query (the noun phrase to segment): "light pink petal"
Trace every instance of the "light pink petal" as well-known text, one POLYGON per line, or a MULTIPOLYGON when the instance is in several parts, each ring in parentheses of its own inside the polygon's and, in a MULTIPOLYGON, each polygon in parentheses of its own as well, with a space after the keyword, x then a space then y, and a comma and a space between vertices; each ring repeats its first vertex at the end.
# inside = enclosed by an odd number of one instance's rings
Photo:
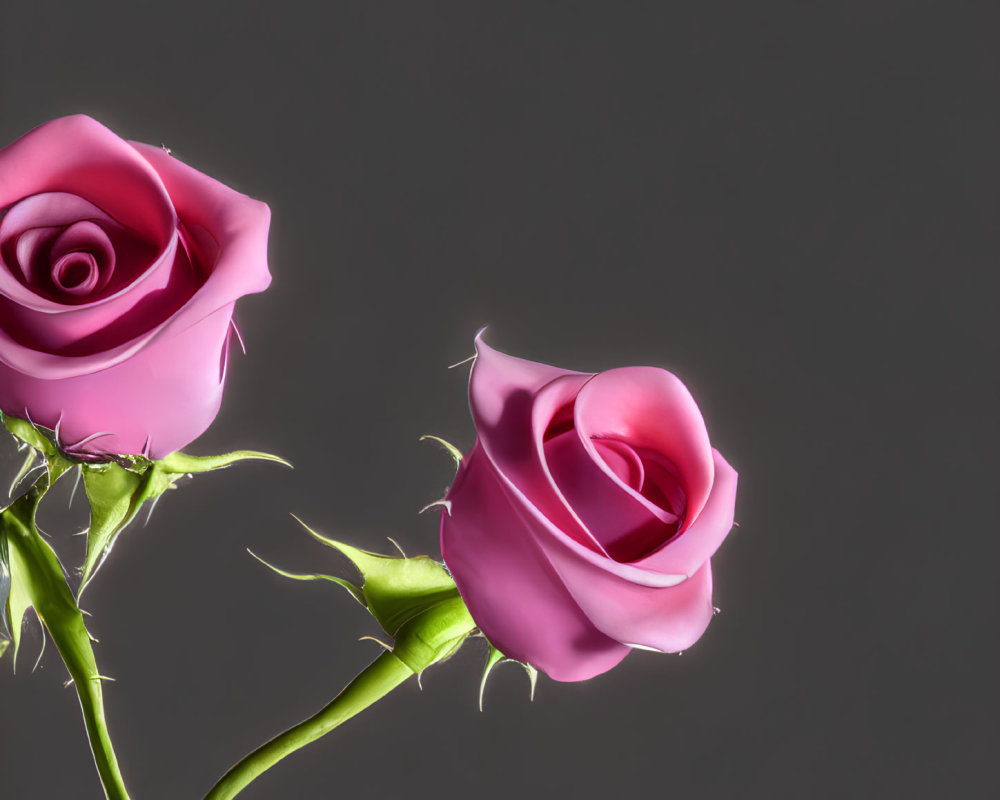
MULTIPOLYGON (((148 282, 143 291, 161 289, 155 313, 147 313, 147 306, 136 304, 108 318, 102 317, 65 329, 49 324, 41 327, 22 305, 0 299, 0 314, 11 317, 11 324, 0 331, 0 363, 37 377, 52 380, 80 376, 119 365, 159 336, 174 336, 247 293, 265 290, 270 281, 265 252, 270 214, 267 206, 235 191, 172 158, 161 149, 130 142, 130 152, 157 168, 169 188, 185 231, 184 248, 199 254, 210 254, 209 263, 199 262, 200 274, 178 274, 178 270, 156 270, 166 283, 148 282), (163 319, 161 305, 171 306, 175 312, 163 319), (194 281, 205 281, 195 292, 192 286, 194 281), (77 344, 89 339, 90 345, 77 344)), ((123 290, 122 299, 144 300, 143 294, 123 290)), ((88 306, 74 306, 75 312, 88 306)), ((190 260, 176 256, 187 265, 190 260)))
POLYGON ((266 290, 271 280, 267 262, 267 245, 271 210, 266 204, 238 192, 176 159, 160 148, 131 141, 131 145, 159 174, 171 197, 185 233, 187 247, 211 245, 212 263, 198 263, 205 272, 204 285, 183 309, 183 318, 190 324, 247 294, 266 290))
POLYGON ((586 680, 615 666, 628 653, 628 648, 599 632, 577 606, 537 545, 536 516, 522 512, 519 499, 511 496, 498 480, 492 465, 478 444, 466 458, 449 495, 452 513, 442 512, 441 535, 442 554, 473 617, 487 638, 507 656, 533 665, 558 681, 586 680))
POLYGON ((78 115, 53 120, 34 129, 0 151, 0 210, 26 197, 49 192, 60 192, 85 198, 123 225, 143 234, 143 238, 160 243, 169 240, 175 226, 175 217, 170 199, 156 171, 127 143, 101 124, 86 116, 78 115))
POLYGON ((599 543, 593 538, 554 485, 543 456, 543 435, 557 413, 572 403, 580 389, 592 375, 563 370, 509 356, 493 349, 476 336, 477 357, 471 372, 469 390, 471 410, 482 448, 506 479, 523 490, 533 506, 558 528, 593 550, 603 552, 599 543))
POLYGON ((700 637, 708 625, 713 613, 711 600, 712 584, 709 562, 702 564, 691 577, 674 586, 650 587, 624 580, 615 574, 580 559, 553 539, 540 539, 545 554, 573 598, 594 625, 605 634, 619 642, 670 652, 686 649, 700 637))
POLYGON ((102 371, 56 380, 43 380, 0 363, 0 405, 6 413, 30 418, 37 424, 54 429, 59 422, 61 444, 67 447, 103 431, 111 434, 91 439, 80 450, 92 454, 142 454, 149 440, 149 457, 160 458, 188 444, 205 430, 218 412, 223 387, 223 365, 228 340, 232 303, 173 336, 157 338, 131 357, 102 371))
POLYGON ((714 467, 711 447, 702 415, 690 393, 678 378, 665 370, 649 367, 625 367, 602 372, 581 389, 575 408, 576 428, 583 445, 591 451, 593 460, 624 493, 638 497, 638 493, 622 485, 594 448, 592 439, 607 438, 624 441, 637 450, 647 448, 667 459, 675 466, 686 497, 687 507, 685 526, 697 518, 711 491, 714 467))
POLYGON ((584 443, 577 430, 569 430, 549 441, 545 447, 546 462, 553 479, 566 501, 607 554, 618 561, 633 561, 662 545, 678 528, 678 519, 676 515, 655 506, 640 495, 622 476, 630 475, 640 488, 645 472, 634 450, 619 442, 612 444, 612 439, 584 443), (633 462, 639 466, 628 466, 633 462))
POLYGON ((126 288, 143 280, 151 270, 166 260, 168 250, 172 252, 173 232, 162 242, 144 241, 139 234, 125 228, 91 203, 75 195, 53 192, 28 197, 12 206, 0 221, 0 294, 28 307, 51 313, 75 310, 62 308, 64 301, 39 292, 40 278, 49 271, 38 261, 45 257, 53 239, 69 227, 83 223, 97 227, 104 233, 114 253, 116 263, 121 265, 114 276, 107 275, 94 295, 87 298, 87 304, 98 304, 126 288), (16 277, 18 270, 23 274, 27 286, 19 286, 16 277), (41 271, 28 268, 43 267, 41 271))
POLYGON ((636 566, 661 572, 690 574, 714 554, 733 526, 738 477, 736 472, 726 461, 718 451, 713 450, 715 479, 709 498, 695 521, 660 550, 645 558, 635 562, 636 566))

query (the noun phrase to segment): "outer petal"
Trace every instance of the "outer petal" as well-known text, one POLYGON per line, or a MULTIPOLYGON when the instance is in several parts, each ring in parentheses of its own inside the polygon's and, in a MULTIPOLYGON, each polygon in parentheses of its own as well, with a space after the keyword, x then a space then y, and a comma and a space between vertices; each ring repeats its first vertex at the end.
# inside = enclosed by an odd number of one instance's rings
MULTIPOLYGON (((197 249, 197 260, 208 274, 203 276, 204 284, 188 299, 179 301, 176 313, 139 335, 90 355, 69 356, 32 349, 0 329, 0 362, 26 374, 50 380, 81 376, 118 365, 131 358, 155 338, 173 335, 193 325, 247 293, 262 291, 271 283, 266 258, 270 211, 267 205, 239 193, 171 157, 161 149, 136 143, 125 143, 94 121, 84 117, 75 119, 88 121, 116 139, 132 160, 138 159, 155 177, 161 188, 165 185, 178 211, 190 247, 197 249)), ((24 139, 3 150, 4 156, 24 139)), ((0 396, 0 406, 9 407, 4 396, 0 396)))
POLYGON ((686 649, 700 638, 712 618, 712 582, 709 562, 705 562, 691 577, 676 585, 662 588, 650 587, 624 580, 615 574, 578 558, 569 550, 550 539, 542 540, 542 548, 568 590, 589 620, 606 635, 623 643, 669 652, 686 649))
POLYGON ((493 349, 483 341, 480 334, 476 339, 477 357, 471 372, 469 388, 470 408, 482 448, 499 471, 557 528, 592 550, 603 554, 603 548, 588 530, 554 483, 543 454, 543 434, 557 412, 573 403, 579 391, 592 375, 564 370, 509 356, 493 349))
POLYGON ((538 536, 531 530, 538 523, 503 486, 479 442, 466 459, 448 497, 451 503, 450 515, 442 512, 441 537, 442 554, 472 615, 490 642, 510 657, 532 664, 558 681, 586 680, 613 667, 627 654, 629 648, 599 632, 569 594, 536 542, 538 536))
POLYGON ((158 338, 135 355, 103 371, 56 380, 39 379, 0 363, 0 402, 4 410, 54 429, 58 423, 60 443, 67 449, 96 454, 145 454, 157 459, 183 447, 202 433, 216 416, 221 400, 232 309, 232 302, 177 335, 158 338))
POLYGON ((178 315, 182 324, 193 324, 203 317, 249 293, 261 292, 269 286, 271 279, 267 262, 267 244, 271 210, 266 204, 238 192, 176 159, 160 148, 133 142, 133 146, 159 174, 173 202, 182 226, 191 244, 201 250, 201 258, 192 259, 205 269, 204 284, 178 315))

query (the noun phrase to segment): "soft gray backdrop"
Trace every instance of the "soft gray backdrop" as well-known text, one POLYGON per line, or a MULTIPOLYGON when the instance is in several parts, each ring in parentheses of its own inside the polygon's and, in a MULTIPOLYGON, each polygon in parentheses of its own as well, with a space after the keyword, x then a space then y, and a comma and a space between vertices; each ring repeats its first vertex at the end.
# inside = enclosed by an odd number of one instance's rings
MULTIPOLYGON (((170 146, 175 155, 272 205, 272 290, 239 303, 238 317, 249 355, 235 359, 221 415, 192 453, 256 447, 286 455, 297 470, 250 464, 198 478, 161 502, 149 526, 128 531, 86 599, 108 685, 106 702, 134 800, 197 800, 236 757, 325 702, 376 653, 373 622, 336 586, 295 584, 268 573, 244 552, 247 547, 292 569, 349 569, 296 528, 291 511, 326 533, 379 549, 391 534, 410 552, 437 553, 436 521, 415 511, 440 495, 452 476, 447 456, 416 438, 434 432, 468 449, 474 439, 464 397, 467 368, 446 368, 470 354, 475 329, 489 323, 491 344, 512 353, 586 371, 626 364, 659 364, 680 374, 700 402, 716 445, 742 473, 736 530, 715 559, 718 616, 703 639, 682 657, 634 653, 617 669, 584 685, 541 680, 532 705, 520 670, 502 667, 489 687, 485 714, 475 708, 482 649, 474 645, 329 738, 284 762, 245 794, 246 798, 434 797, 459 798, 659 796, 683 798, 988 797, 997 794, 997 444, 998 82, 997 4, 949 2, 478 3, 474 2, 0 2, 0 143, 52 117, 85 111, 127 137, 170 146)), ((42 636, 33 620, 18 676, 0 660, 0 795, 6 800, 100 797, 74 695, 52 647, 30 673, 42 636)), ((52 504, 49 528, 67 561, 79 561, 80 541, 52 504)))

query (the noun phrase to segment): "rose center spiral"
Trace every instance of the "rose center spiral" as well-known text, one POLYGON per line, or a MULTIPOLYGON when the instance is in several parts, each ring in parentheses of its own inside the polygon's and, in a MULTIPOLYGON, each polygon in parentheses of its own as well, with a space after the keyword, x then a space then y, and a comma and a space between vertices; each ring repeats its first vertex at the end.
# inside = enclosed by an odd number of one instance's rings
POLYGON ((109 283, 114 275, 116 263, 116 247, 104 226, 110 221, 96 208, 76 197, 58 192, 29 197, 9 209, 0 222, 0 256, 10 275, 35 293, 58 302, 76 304, 93 300, 109 283))

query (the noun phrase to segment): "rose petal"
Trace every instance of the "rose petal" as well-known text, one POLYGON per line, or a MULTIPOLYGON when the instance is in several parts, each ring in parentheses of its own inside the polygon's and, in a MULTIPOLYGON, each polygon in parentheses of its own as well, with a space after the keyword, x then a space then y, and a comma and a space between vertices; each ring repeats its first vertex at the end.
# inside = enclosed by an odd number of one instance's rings
MULTIPOLYGON (((124 268, 118 269, 115 281, 103 283, 98 291, 108 289, 110 294, 123 289, 144 277, 147 271, 170 245, 172 236, 163 242, 145 242, 95 206, 82 198, 65 193, 51 192, 26 198, 12 206, 0 221, 0 293, 28 307, 54 313, 62 310, 60 299, 37 295, 39 274, 29 275, 24 271, 41 255, 40 246, 51 244, 51 236, 81 222, 94 225, 101 230, 108 241, 116 259, 124 268), (18 267, 30 286, 23 290, 11 284, 6 273, 15 273, 18 267)), ((105 295, 97 294, 91 301, 105 300, 105 295)), ((43 271, 48 274, 48 263, 43 271)))
POLYGON ((733 526, 738 477, 737 473, 726 461, 719 452, 713 449, 715 479, 709 498, 698 516, 690 526, 681 532, 662 549, 634 563, 642 568, 673 573, 677 572, 690 574, 714 554, 733 526))
POLYGON ((609 438, 625 441, 634 448, 647 448, 669 460, 677 469, 687 502, 687 511, 684 526, 690 525, 704 506, 712 487, 714 466, 711 447, 703 418, 689 391, 677 377, 665 370, 649 367, 625 367, 599 373, 581 389, 575 408, 576 428, 583 446, 591 451, 594 462, 627 494, 642 502, 639 493, 622 485, 596 452, 592 439, 609 438))
POLYGON ((158 336, 130 358, 101 371, 57 380, 41 380, 0 363, 0 404, 7 413, 30 418, 36 423, 54 429, 58 423, 61 444, 67 448, 98 433, 106 434, 90 440, 82 451, 93 454, 146 454, 156 460, 188 444, 205 430, 218 412, 223 388, 220 366, 227 346, 232 310, 231 304, 173 336, 158 336))
POLYGON ((554 480, 566 501, 607 554, 618 561, 633 561, 659 547, 677 531, 678 516, 653 505, 620 477, 600 454, 598 447, 607 452, 611 449, 606 444, 590 443, 589 448, 580 438, 579 431, 573 429, 551 440, 545 446, 546 462, 554 480))
POLYGON ((497 477, 521 510, 533 517, 530 529, 536 535, 561 541, 580 558, 623 578, 647 586, 672 586, 686 579, 687 573, 673 574, 651 570, 611 560, 572 511, 556 487, 543 457, 543 433, 558 409, 572 401, 578 387, 582 387, 592 376, 586 374, 569 372, 511 357, 490 348, 479 336, 477 340, 478 355, 470 380, 470 404, 479 436, 478 443, 495 468, 497 477), (478 417, 477 408, 490 401, 490 390, 507 394, 508 405, 492 409, 492 415, 483 420, 478 417), (527 446, 505 441, 505 437, 531 436, 527 446), (526 413, 524 397, 533 395, 535 399, 526 413), (492 419, 493 425, 483 424, 492 419))
POLYGON ((204 285, 184 308, 183 317, 188 320, 196 320, 247 294, 266 290, 271 280, 267 262, 267 245, 271 210, 266 204, 240 193, 178 160, 162 149, 131 141, 131 146, 157 171, 171 197, 183 226, 189 230, 200 228, 214 241, 214 263, 198 265, 204 270, 204 285))
POLYGON ((474 619, 492 644, 509 657, 530 663, 558 681, 586 680, 615 666, 627 653, 629 649, 596 630, 567 592, 538 547, 531 527, 537 524, 531 514, 523 514, 516 500, 503 488, 479 443, 466 458, 449 494, 452 514, 442 513, 441 548, 445 560, 474 619))
POLYGON ((711 569, 707 561, 697 569, 691 577, 674 586, 655 588, 632 583, 574 557, 572 553, 547 538, 543 546, 544 552, 569 592, 590 621, 602 632, 617 641, 667 652, 675 652, 688 648, 703 634, 713 616, 711 569))
POLYGON ((34 129, 0 151, 0 210, 24 198, 48 192, 60 192, 85 198, 123 225, 140 233, 144 239, 162 244, 169 240, 175 226, 173 206, 160 178, 147 162, 127 143, 107 128, 87 116, 77 115, 51 121, 34 129))
POLYGON ((591 375, 564 370, 508 356, 488 346, 479 335, 476 339, 477 357, 471 371, 469 389, 470 407, 482 447, 496 467, 510 482, 523 490, 532 504, 556 526, 585 546, 602 553, 603 549, 586 528, 560 493, 550 474, 543 455, 543 436, 549 424, 558 411, 571 402, 591 375))

